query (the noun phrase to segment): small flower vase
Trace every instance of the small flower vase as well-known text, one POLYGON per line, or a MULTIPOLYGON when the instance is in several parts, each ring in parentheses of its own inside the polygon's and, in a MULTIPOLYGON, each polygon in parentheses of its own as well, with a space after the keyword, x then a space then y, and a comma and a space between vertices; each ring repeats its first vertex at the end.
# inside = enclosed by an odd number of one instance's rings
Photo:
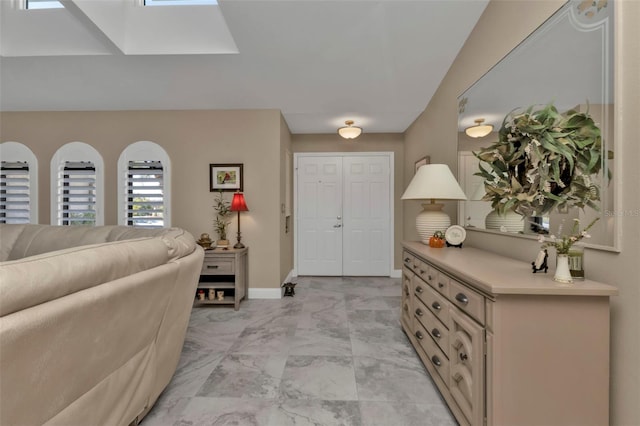
POLYGON ((584 265, 584 247, 579 245, 575 245, 570 248, 568 255, 569 265, 571 275, 574 280, 584 280, 585 276, 584 265))
POLYGON ((557 254, 556 263, 556 269, 554 277, 554 280, 561 283, 572 283, 573 279, 569 267, 569 256, 566 254, 557 254))

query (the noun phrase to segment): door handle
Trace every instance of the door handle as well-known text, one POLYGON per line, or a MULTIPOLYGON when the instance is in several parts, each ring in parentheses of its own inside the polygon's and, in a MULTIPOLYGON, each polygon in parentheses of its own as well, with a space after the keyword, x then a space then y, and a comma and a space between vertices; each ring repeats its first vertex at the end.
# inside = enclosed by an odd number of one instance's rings
POLYGON ((337 224, 332 227, 337 228, 339 228, 343 226, 341 224, 337 224))

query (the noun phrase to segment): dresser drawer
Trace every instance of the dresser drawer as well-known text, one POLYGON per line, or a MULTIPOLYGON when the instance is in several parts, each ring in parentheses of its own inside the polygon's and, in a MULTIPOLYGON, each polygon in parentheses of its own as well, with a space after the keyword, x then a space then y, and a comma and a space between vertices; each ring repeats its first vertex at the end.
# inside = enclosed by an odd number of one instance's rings
POLYGON ((450 375, 449 368, 449 361, 447 358, 430 336, 429 333, 418 320, 414 318, 414 336, 420 346, 426 354, 429 360, 448 388, 450 375))
POLYGON ((409 270, 413 270, 413 264, 415 260, 415 257, 407 252, 405 252, 407 251, 403 252, 403 262, 404 266, 408 268, 409 270))
POLYGON ((428 267, 425 263, 417 259, 416 258, 414 262, 414 266, 413 270, 416 275, 420 277, 424 280, 427 273, 428 267))
POLYGON ((413 277, 413 274, 408 268, 404 267, 402 271, 402 297, 405 298, 409 298, 411 295, 412 290, 412 286, 411 282, 413 277))
POLYGON ((479 293, 476 292, 452 279, 449 279, 449 298, 452 304, 456 306, 482 324, 485 324, 485 297, 479 293))
POLYGON ((418 299, 422 301, 427 308, 445 325, 449 323, 449 308, 450 304, 445 297, 439 294, 432 288, 417 277, 414 280, 414 292, 418 299))
POLYGON ((422 262, 422 267, 420 273, 418 275, 428 284, 435 289, 436 285, 437 275, 437 270, 432 267, 426 263, 422 262))
POLYGON ((206 255, 203 263, 201 275, 231 275, 235 273, 234 262, 234 258, 216 257, 206 257, 206 255))
POLYGON ((449 293, 450 283, 450 277, 443 273, 439 271, 435 274, 436 278, 433 286, 438 292, 448 298, 449 293))
POLYGON ((411 282, 413 274, 408 268, 404 267, 402 273, 402 302, 401 319, 403 323, 407 326, 411 326, 412 308, 412 299, 411 295, 412 291, 412 286, 411 282))
POLYGON ((420 300, 416 300, 414 304, 414 314, 416 319, 420 322, 438 345, 445 355, 448 353, 449 347, 449 333, 448 329, 420 300))

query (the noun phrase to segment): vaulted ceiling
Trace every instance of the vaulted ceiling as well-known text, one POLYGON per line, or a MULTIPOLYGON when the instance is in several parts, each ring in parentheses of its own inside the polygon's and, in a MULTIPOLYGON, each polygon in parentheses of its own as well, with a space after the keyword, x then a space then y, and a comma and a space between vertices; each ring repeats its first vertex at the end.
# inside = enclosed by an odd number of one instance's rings
POLYGON ((22 0, 1 0, 0 5, 0 108, 4 111, 174 109, 280 109, 293 133, 332 133, 347 119, 352 119, 367 132, 403 132, 425 108, 489 0, 220 0, 218 5, 142 6, 142 0, 61 0, 65 8, 44 10, 20 10, 16 5, 22 0))

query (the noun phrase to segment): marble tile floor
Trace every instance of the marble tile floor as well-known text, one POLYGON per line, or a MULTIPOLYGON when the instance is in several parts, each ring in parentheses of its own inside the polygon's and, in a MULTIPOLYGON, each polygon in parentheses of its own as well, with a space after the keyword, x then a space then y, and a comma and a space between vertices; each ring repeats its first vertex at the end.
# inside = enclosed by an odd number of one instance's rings
POLYGON ((194 308, 179 366, 172 380, 148 415, 141 422, 142 426, 262 425, 267 426, 311 425, 434 426, 457 424, 402 330, 399 322, 401 295, 399 279, 368 277, 298 277, 295 296, 274 300, 247 300, 242 302, 239 311, 224 306, 194 308))

